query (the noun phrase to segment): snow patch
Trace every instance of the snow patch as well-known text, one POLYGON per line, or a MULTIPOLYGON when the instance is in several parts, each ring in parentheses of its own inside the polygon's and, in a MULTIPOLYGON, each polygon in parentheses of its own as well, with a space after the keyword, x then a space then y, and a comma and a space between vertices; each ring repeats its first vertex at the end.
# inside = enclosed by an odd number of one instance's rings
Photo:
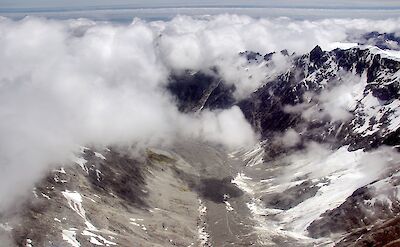
POLYGON ((82 196, 77 192, 71 192, 67 190, 63 192, 62 193, 65 198, 66 198, 71 209, 73 209, 77 214, 83 218, 85 218, 85 211, 82 205, 82 196))
POLYGON ((74 157, 73 159, 73 163, 74 162, 80 166, 87 174, 89 173, 88 168, 86 166, 87 160, 83 159, 85 158, 78 157, 74 157))
POLYGON ((89 236, 90 238, 90 242, 93 244, 101 246, 108 246, 106 247, 113 245, 113 246, 117 245, 116 243, 108 240, 102 236, 98 234, 96 234, 90 231, 86 230, 85 229, 82 233, 83 236, 89 236))
POLYGON ((225 201, 225 205, 227 206, 225 206, 227 211, 234 211, 233 207, 231 205, 228 201, 225 201))
POLYGON ((102 154, 98 152, 94 152, 95 156, 101 159, 106 160, 105 156, 102 155, 102 154))
POLYGON ((344 42, 335 42, 328 44, 322 48, 326 51, 330 51, 336 49, 342 49, 344 50, 356 47, 358 46, 358 43, 344 42))
POLYGON ((32 240, 28 238, 27 240, 26 238, 26 247, 33 247, 32 242, 32 240))
POLYGON ((70 230, 62 230, 62 236, 63 240, 67 241, 71 246, 75 247, 79 247, 81 246, 79 242, 77 241, 76 236, 76 229, 74 228, 70 228, 70 230))
POLYGON ((198 238, 200 245, 206 247, 206 246, 210 246, 209 241, 210 243, 210 235, 207 233, 206 228, 207 230, 207 225, 205 221, 205 219, 207 212, 207 208, 201 199, 199 199, 199 206, 198 210, 199 214, 199 218, 200 224, 198 224, 198 238))

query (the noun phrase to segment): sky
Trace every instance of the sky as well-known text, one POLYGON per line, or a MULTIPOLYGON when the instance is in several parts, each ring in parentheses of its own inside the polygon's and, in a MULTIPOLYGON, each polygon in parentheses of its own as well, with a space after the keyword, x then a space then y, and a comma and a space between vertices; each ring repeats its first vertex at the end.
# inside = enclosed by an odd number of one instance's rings
POLYGON ((21 19, 25 17, 34 15, 57 19, 88 18, 94 20, 130 23, 134 17, 149 20, 168 20, 179 14, 192 16, 199 15, 238 14, 251 16, 257 18, 272 17, 272 18, 285 16, 295 19, 354 18, 383 19, 390 18, 397 18, 400 14, 400 1, 394 0, 384 0, 380 1, 372 0, 339 0, 333 1, 329 0, 251 0, 247 1, 243 0, 232 0, 228 1, 218 0, 174 0, 170 1, 160 0, 138 0, 134 1, 124 0, 88 0, 84 1, 76 0, 0 0, 0 15, 14 19, 21 19))
POLYGON ((138 0, 134 1, 124 0, 88 0, 84 1, 76 0, 39 0, 35 1, 27 0, 0 0, 0 9, 10 8, 23 9, 53 9, 60 8, 67 9, 120 8, 128 7, 133 8, 175 7, 208 7, 212 6, 227 7, 279 7, 277 8, 286 7, 315 8, 362 8, 387 9, 400 8, 400 2, 396 0, 384 0, 380 1, 364 0, 338 0, 334 1, 322 0, 283 0, 279 1, 275 0, 252 0, 248 1, 242 0, 232 0, 228 1, 218 0, 175 0, 171 1, 159 0, 138 0))

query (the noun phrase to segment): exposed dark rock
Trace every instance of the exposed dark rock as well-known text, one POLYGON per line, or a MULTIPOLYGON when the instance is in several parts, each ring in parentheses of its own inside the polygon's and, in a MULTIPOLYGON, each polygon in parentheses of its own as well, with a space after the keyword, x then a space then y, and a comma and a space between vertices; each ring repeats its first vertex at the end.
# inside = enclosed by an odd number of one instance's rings
POLYGON ((326 54, 322 49, 321 47, 317 45, 310 53, 309 55, 310 61, 311 62, 318 66, 322 66, 325 61, 326 63, 327 57, 324 55, 326 54))
POLYGON ((305 181, 305 182, 290 188, 280 193, 273 194, 269 194, 263 197, 263 201, 268 208, 273 208, 277 209, 286 210, 296 206, 307 199, 312 197, 316 194, 319 189, 319 187, 315 185, 319 183, 314 183, 310 181, 305 181))
POLYGON ((232 94, 235 90, 234 86, 228 86, 219 78, 214 75, 208 75, 201 72, 191 73, 189 71, 179 75, 171 75, 167 87, 170 93, 176 98, 178 107, 180 111, 187 112, 196 111, 202 108, 209 109, 222 109, 230 107, 236 102, 232 94))
POLYGON ((107 159, 103 160, 98 158, 94 158, 94 153, 87 149, 84 154, 88 161, 87 165, 89 173, 89 177, 88 178, 91 183, 93 190, 100 194, 107 193, 112 193, 128 203, 131 203, 139 207, 146 207, 145 199, 146 195, 143 191, 145 184, 145 178, 144 171, 146 164, 138 161, 126 155, 116 152, 108 152, 107 159))
POLYGON ((201 179, 200 183, 197 189, 202 197, 217 203, 223 203, 227 198, 225 197, 231 198, 238 197, 244 194, 236 185, 231 183, 232 177, 227 177, 223 179, 209 178, 201 179))
POLYGON ((381 222, 374 226, 370 228, 363 228, 356 231, 348 235, 338 243, 334 247, 373 247, 377 246, 388 247, 396 247, 400 246, 400 216, 394 216, 393 218, 383 222, 381 222))

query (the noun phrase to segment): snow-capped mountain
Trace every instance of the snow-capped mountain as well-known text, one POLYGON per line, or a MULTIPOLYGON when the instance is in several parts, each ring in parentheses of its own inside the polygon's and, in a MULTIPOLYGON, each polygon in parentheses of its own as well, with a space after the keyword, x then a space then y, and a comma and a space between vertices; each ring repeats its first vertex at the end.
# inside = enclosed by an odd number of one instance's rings
POLYGON ((228 153, 221 147, 201 142, 182 140, 165 149, 149 148, 137 158, 118 148, 111 147, 103 149, 92 147, 84 148, 68 164, 60 165, 59 169, 50 171, 32 190, 32 195, 18 207, 0 217, 0 234, 9 237, 10 245, 29 246, 228 246, 397 246, 400 237, 399 216, 400 208, 399 181, 400 161, 398 152, 400 124, 400 57, 397 51, 380 49, 372 43, 372 38, 383 38, 377 34, 364 35, 365 44, 346 49, 323 50, 318 46, 306 54, 295 54, 285 50, 265 55, 248 51, 240 54, 251 64, 257 63, 263 66, 274 66, 274 56, 284 57, 286 66, 277 74, 267 76, 260 87, 246 98, 238 99, 234 97, 235 87, 220 78, 218 69, 211 68, 210 72, 190 71, 170 75, 167 88, 178 104, 180 111, 195 114, 205 109, 217 110, 237 105, 261 137, 261 142, 256 146, 228 153))

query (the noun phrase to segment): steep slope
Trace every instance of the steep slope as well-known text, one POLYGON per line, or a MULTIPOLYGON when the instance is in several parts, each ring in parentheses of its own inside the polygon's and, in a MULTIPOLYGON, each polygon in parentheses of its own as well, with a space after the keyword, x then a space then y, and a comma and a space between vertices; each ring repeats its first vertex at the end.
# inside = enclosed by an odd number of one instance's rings
POLYGON ((34 188, 31 198, 20 208, 1 217, 2 230, 19 246, 167 246, 222 246, 232 243, 248 246, 255 242, 255 237, 251 232, 253 222, 246 217, 249 212, 244 202, 245 194, 230 182, 241 164, 229 158, 222 152, 204 143, 186 142, 174 146, 169 152, 155 149, 147 150, 146 160, 136 160, 127 153, 117 149, 105 150, 96 152, 84 147, 82 154, 78 155, 74 165, 50 172, 48 176, 34 188))
POLYGON ((239 103, 246 116, 260 131, 266 140, 262 145, 263 159, 260 159, 260 147, 239 155, 250 167, 243 175, 252 178, 244 181, 242 186, 251 188, 257 210, 265 213, 254 215, 274 225, 277 236, 294 232, 300 237, 307 236, 317 239, 330 238, 334 241, 340 241, 337 246, 346 246, 355 239, 361 239, 353 246, 382 246, 399 238, 396 233, 383 237, 381 232, 393 226, 384 225, 397 217, 399 199, 397 195, 397 172, 400 168, 399 157, 397 152, 399 124, 399 59, 386 52, 374 47, 359 47, 346 50, 337 49, 327 52, 317 47, 308 54, 294 59, 294 63, 290 70, 258 90, 249 98, 239 103), (262 177, 252 175, 254 169, 261 170, 265 173, 262 177), (288 130, 294 130, 295 135, 284 138, 288 130), (293 144, 287 145, 287 138, 297 140, 293 144), (384 149, 383 144, 392 146, 384 149), (338 93, 336 88, 344 88, 338 93))

